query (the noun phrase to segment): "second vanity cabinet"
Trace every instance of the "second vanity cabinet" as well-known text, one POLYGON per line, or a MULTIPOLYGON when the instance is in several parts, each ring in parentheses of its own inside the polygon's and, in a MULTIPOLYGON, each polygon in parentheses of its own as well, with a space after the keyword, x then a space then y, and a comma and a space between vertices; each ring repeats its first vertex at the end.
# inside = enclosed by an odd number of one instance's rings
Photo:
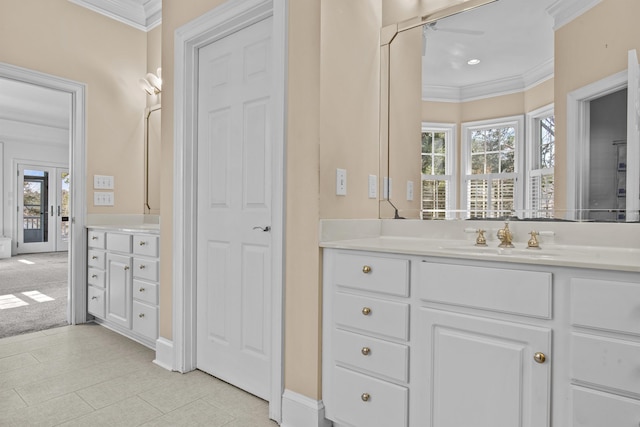
POLYGON ((548 265, 388 253, 325 247, 323 251, 323 399, 326 417, 337 427, 371 426, 450 427, 466 426, 483 427, 542 427, 557 426, 590 427, 638 425, 640 419, 640 273, 548 265))
POLYGON ((150 233, 128 232, 120 230, 88 229, 88 312, 94 316, 97 322, 128 336, 154 349, 158 335, 158 314, 159 236, 150 233))

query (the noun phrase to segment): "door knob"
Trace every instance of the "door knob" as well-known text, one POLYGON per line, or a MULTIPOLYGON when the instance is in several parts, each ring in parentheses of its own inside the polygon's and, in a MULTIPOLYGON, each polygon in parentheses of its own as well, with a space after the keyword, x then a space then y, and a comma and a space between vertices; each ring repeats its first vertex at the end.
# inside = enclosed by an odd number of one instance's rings
POLYGON ((272 229, 271 228, 270 226, 260 227, 262 226, 256 226, 252 228, 254 229, 252 230, 260 230, 264 232, 268 232, 272 229))
POLYGON ((536 362, 541 364, 545 362, 546 360, 546 356, 544 353, 540 352, 536 352, 534 355, 534 359, 536 362))
POLYGON ((370 266, 366 265, 364 266, 363 266, 362 270, 364 274, 367 274, 371 272, 372 270, 372 268, 370 266))

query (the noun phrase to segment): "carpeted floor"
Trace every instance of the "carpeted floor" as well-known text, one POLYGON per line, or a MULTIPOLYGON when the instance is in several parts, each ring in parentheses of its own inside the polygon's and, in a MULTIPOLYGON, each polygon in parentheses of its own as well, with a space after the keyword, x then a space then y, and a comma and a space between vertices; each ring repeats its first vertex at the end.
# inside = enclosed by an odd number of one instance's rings
POLYGON ((68 252, 58 252, 56 253, 24 254, 5 259, 0 259, 0 338, 46 329, 67 324, 66 317, 68 290, 68 252))

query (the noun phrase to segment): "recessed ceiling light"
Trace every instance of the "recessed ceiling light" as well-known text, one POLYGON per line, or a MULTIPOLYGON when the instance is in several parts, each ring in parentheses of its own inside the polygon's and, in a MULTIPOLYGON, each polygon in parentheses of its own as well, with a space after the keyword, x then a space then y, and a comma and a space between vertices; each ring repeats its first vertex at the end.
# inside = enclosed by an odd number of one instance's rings
POLYGON ((476 65, 480 63, 480 61, 481 60, 473 58, 475 59, 471 59, 467 61, 467 64, 470 65, 476 65))

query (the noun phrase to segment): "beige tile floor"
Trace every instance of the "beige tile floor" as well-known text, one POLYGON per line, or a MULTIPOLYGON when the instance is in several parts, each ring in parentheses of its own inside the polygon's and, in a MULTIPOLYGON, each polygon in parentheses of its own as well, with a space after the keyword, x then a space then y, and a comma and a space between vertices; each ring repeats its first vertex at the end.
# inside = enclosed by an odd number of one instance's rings
POLYGON ((276 427, 276 423, 268 419, 268 403, 200 371, 183 374, 168 371, 152 363, 154 351, 98 325, 88 324, 63 327, 0 339, 0 426, 185 426, 234 427, 276 427))

